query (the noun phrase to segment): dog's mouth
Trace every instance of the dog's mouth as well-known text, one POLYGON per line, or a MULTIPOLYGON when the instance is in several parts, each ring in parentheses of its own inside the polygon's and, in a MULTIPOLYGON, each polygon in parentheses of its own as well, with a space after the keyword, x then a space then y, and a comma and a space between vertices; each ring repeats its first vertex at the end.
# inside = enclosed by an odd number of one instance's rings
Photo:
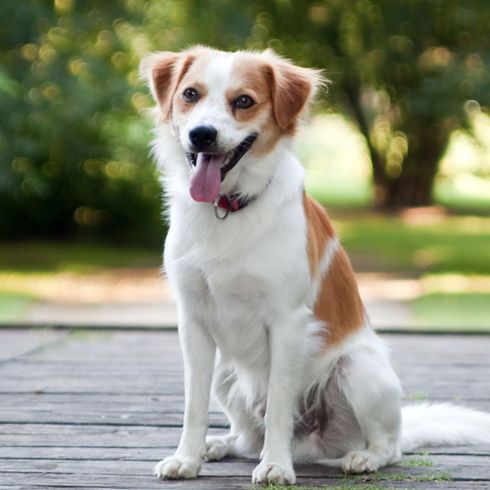
POLYGON ((221 183, 229 172, 250 149, 257 138, 257 133, 253 133, 243 140, 240 144, 230 151, 226 153, 187 153, 187 158, 191 167, 196 168, 191 178, 190 191, 191 196, 195 201, 204 202, 214 202, 219 195, 221 183))

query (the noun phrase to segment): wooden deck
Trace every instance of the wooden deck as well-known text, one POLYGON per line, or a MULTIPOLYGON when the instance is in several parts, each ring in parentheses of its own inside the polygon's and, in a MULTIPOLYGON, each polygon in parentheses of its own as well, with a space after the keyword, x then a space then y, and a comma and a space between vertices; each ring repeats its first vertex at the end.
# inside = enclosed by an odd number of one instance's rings
MULTIPOLYGON (((203 465, 202 476, 196 481, 160 482, 152 476, 152 468, 156 461, 172 453, 178 441, 183 410, 183 375, 176 331, 115 331, 106 332, 81 331, 23 330, 0 330, 0 489, 10 488, 204 489, 223 490, 250 488, 250 477, 255 461, 231 460, 203 465)), ((392 349, 393 359, 409 399, 452 400, 490 412, 490 336, 456 336, 391 334, 384 337, 392 349)), ((342 488, 375 488, 379 487, 421 489, 490 489, 490 445, 474 447, 442 447, 420 454, 406 456, 402 464, 371 476, 344 478, 341 472, 316 465, 297 465, 298 484, 305 486, 333 485, 342 488)), ((217 410, 212 408, 210 433, 217 433, 225 430, 226 420, 217 410)))

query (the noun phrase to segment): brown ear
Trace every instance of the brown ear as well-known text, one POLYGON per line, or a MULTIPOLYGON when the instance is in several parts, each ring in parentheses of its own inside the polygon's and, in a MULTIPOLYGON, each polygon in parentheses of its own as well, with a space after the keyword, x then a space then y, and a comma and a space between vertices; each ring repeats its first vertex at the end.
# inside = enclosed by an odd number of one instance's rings
POLYGON ((278 124, 283 130, 294 129, 297 119, 316 93, 323 80, 320 71, 307 68, 299 67, 281 58, 268 50, 264 54, 270 61, 270 67, 272 75, 272 93, 273 109, 276 120, 278 124))
POLYGON ((187 53, 160 52, 149 56, 143 59, 140 65, 140 73, 143 78, 147 80, 152 94, 154 98, 159 104, 164 120, 168 120, 171 112, 172 104, 172 99, 178 85, 189 68, 194 59, 187 53))

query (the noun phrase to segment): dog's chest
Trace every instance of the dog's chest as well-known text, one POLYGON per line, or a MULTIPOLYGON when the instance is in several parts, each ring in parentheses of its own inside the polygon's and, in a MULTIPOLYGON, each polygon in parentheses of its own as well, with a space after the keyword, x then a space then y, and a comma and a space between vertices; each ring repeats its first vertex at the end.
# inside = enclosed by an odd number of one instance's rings
POLYGON ((244 271, 228 278, 216 270, 207 276, 208 286, 207 298, 209 317, 207 326, 223 356, 250 364, 266 362, 268 349, 268 329, 273 313, 271 305, 271 296, 272 286, 266 278, 248 273, 244 271))
POLYGON ((176 213, 167 239, 165 260, 168 273, 181 298, 179 309, 191 309, 203 328, 207 329, 214 339, 223 356, 251 364, 267 359, 269 327, 281 317, 287 317, 289 312, 303 303, 309 282, 308 267, 304 251, 305 247, 301 208, 291 205, 288 209, 282 208, 275 213, 275 220, 268 216, 269 208, 261 209, 261 215, 254 215, 251 208, 246 210, 249 214, 229 217, 228 221, 220 222, 213 215, 210 222, 204 218, 191 220, 176 213), (197 223, 196 227, 183 225, 190 222, 197 223), (288 219, 280 216, 282 212, 287 213, 288 219))

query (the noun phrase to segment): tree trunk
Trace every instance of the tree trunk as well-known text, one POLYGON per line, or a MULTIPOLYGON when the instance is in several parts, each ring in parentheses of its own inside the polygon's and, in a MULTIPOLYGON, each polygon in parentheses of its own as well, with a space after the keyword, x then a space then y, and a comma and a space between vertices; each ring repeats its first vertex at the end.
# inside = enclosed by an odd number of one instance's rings
POLYGON ((439 161, 447 144, 448 134, 442 129, 440 124, 420 118, 413 118, 405 131, 410 140, 408 153, 403 164, 401 173, 395 177, 389 175, 386 170, 386 155, 377 151, 376 147, 372 144, 369 123, 361 104, 360 84, 346 83, 345 92, 354 117, 362 134, 365 138, 370 156, 375 194, 375 204, 378 209, 388 211, 403 207, 427 206, 433 203, 433 187, 438 168, 439 161))
POLYGON ((376 192, 376 207, 391 210, 402 207, 426 206, 433 204, 433 187, 438 168, 439 161, 446 147, 448 135, 444 134, 436 127, 429 127, 420 121, 418 125, 418 134, 411 141, 408 153, 404 162, 399 176, 387 180, 375 185, 382 188, 382 192, 376 192))
POLYGON ((368 148, 373 174, 373 180, 375 191, 375 200, 376 204, 384 202, 387 194, 387 190, 390 182, 385 170, 385 157, 377 151, 371 141, 369 124, 367 118, 364 113, 361 103, 360 91, 361 89, 360 84, 346 82, 345 87, 345 93, 353 115, 358 125, 360 131, 364 137, 368 148))

